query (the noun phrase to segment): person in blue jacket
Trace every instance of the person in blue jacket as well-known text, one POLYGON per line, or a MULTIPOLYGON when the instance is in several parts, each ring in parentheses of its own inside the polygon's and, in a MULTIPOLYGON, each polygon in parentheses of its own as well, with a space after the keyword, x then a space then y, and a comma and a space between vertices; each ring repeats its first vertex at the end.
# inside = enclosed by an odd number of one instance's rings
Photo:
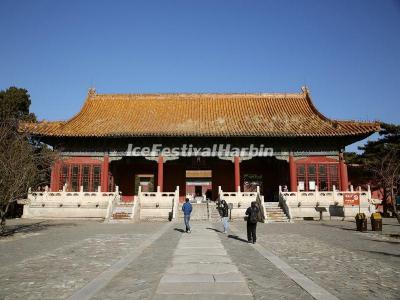
POLYGON ((192 210, 192 206, 189 202, 189 199, 187 198, 186 197, 185 202, 182 207, 182 210, 184 214, 184 222, 186 227, 186 231, 187 233, 191 233, 190 221, 190 217, 192 210))

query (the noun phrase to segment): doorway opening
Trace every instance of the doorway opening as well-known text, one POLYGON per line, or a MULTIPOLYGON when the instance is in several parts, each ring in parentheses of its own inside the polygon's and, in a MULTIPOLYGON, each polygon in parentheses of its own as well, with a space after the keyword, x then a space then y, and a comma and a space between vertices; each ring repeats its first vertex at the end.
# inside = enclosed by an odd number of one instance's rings
POLYGON ((203 202, 207 200, 212 200, 212 170, 186 170, 186 198, 193 202, 203 202))

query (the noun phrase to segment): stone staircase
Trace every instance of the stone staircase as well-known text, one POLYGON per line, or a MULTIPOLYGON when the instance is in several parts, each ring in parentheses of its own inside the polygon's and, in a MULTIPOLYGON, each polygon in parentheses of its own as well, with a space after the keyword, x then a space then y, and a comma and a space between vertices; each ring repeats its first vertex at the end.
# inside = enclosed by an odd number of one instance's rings
MULTIPOLYGON (((207 220, 216 221, 220 219, 220 215, 217 209, 216 203, 210 201, 207 208, 207 203, 191 203, 193 208, 191 216, 191 220, 207 220)), ((183 219, 183 215, 182 208, 183 203, 179 203, 178 210, 177 218, 183 219)))
MULTIPOLYGON (((191 202, 192 206, 191 220, 208 220, 208 216, 207 203, 192 203, 191 202)), ((183 213, 182 209, 183 203, 179 203, 178 208, 177 218, 182 219, 183 219, 183 213)))
POLYGON ((290 221, 285 213, 279 205, 279 202, 266 202, 264 203, 267 217, 267 223, 286 223, 290 222, 290 221))
POLYGON ((133 202, 118 202, 113 208, 112 214, 110 218, 110 222, 120 222, 133 221, 132 216, 133 202))
POLYGON ((215 222, 220 220, 221 218, 220 214, 215 203, 210 203, 209 207, 210 215, 210 221, 215 222))

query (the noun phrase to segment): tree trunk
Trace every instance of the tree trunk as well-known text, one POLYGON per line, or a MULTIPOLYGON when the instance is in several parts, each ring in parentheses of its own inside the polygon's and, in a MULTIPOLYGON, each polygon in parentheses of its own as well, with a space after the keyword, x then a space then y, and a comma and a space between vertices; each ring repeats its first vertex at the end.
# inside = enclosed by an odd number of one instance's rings
POLYGON ((3 233, 5 229, 6 221, 6 215, 8 211, 10 204, 10 202, 8 202, 5 207, 5 209, 0 208, 0 222, 1 232, 3 233))
POLYGON ((383 215, 386 216, 388 215, 388 210, 387 199, 388 195, 387 194, 386 187, 383 187, 383 199, 382 203, 383 207, 383 215))
POLYGON ((393 213, 397 219, 399 224, 400 224, 400 216, 397 210, 396 198, 395 195, 393 186, 392 185, 391 191, 391 195, 392 205, 393 213))

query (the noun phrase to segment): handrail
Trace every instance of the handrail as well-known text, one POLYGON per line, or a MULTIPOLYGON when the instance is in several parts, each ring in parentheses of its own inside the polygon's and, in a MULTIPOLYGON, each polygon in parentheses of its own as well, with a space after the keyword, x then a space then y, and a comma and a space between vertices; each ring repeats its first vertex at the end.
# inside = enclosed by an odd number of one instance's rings
POLYGON ((287 201, 283 193, 279 193, 279 203, 282 207, 289 219, 290 222, 292 220, 292 216, 290 207, 287 203, 287 201))
POLYGON ((105 217, 105 221, 107 221, 111 218, 112 214, 114 208, 116 203, 117 203, 117 198, 119 201, 119 195, 117 194, 115 194, 113 199, 110 198, 108 203, 107 212, 105 217))

